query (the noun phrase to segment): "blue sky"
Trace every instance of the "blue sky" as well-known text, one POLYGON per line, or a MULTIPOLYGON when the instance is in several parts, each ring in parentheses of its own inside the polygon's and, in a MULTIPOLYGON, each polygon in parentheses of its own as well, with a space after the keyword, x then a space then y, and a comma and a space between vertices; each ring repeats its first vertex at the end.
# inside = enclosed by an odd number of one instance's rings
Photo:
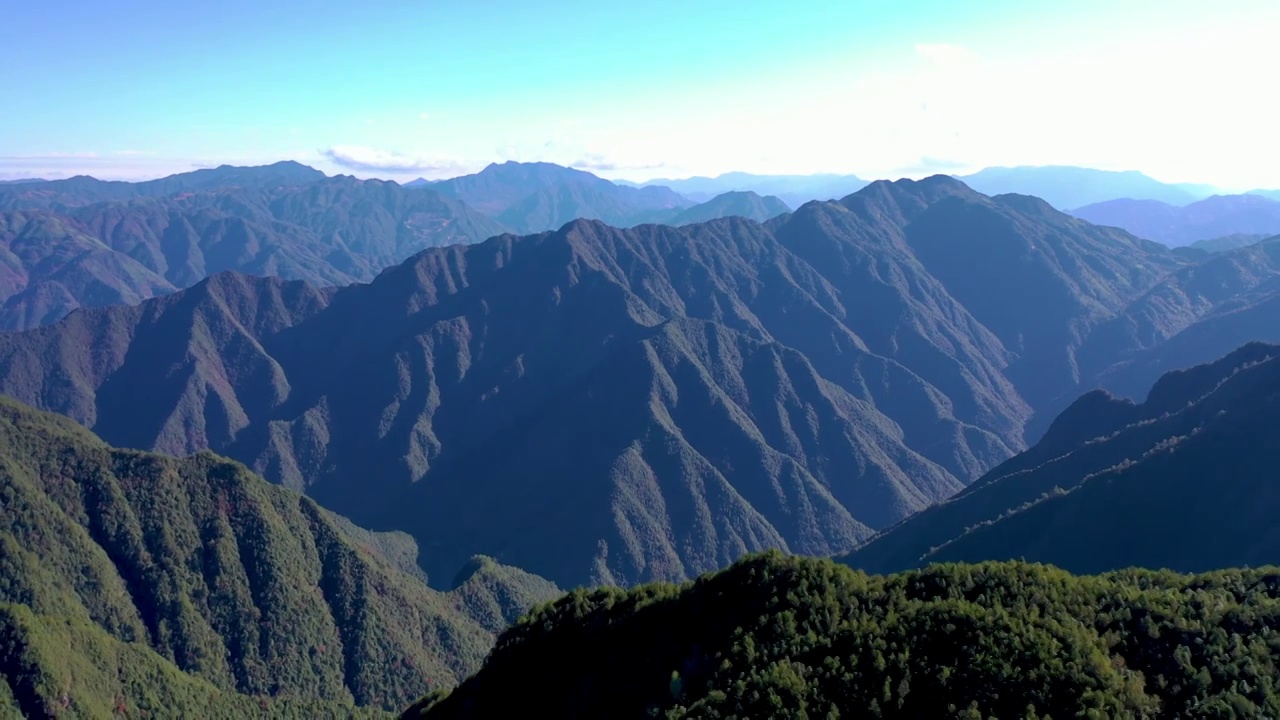
POLYGON ((504 159, 553 161, 631 180, 725 172, 851 172, 870 177, 914 176, 1009 164, 1070 164, 1143 171, 1170 181, 1204 181, 1231 187, 1280 187, 1280 145, 1274 137, 1273 40, 1280 31, 1280 3, 1270 0, 981 1, 871 0, 764 2, 713 0, 622 2, 476 0, 354 3, 221 0, 218 4, 144 0, 15 0, 0 26, 6 106, 0 112, 0 177, 89 175, 135 179, 223 163, 252 164, 290 158, 333 172, 397 178, 454 176, 504 159))

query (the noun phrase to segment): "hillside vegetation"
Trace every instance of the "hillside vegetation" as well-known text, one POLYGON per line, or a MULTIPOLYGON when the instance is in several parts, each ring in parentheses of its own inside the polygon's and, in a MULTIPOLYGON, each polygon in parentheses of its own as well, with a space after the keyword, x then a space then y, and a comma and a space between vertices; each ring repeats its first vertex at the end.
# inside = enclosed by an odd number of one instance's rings
POLYGON ((1079 578, 1050 567, 1020 563, 950 564, 889 576, 867 576, 826 560, 788 558, 774 553, 747 558, 726 570, 682 586, 658 584, 630 590, 577 591, 541 609, 503 635, 482 671, 449 694, 435 694, 407 710, 404 719, 520 717, 532 707, 544 717, 639 718, 1051 718, 1230 718, 1275 716, 1280 710, 1280 574, 1275 568, 1187 576, 1141 570, 1079 578))

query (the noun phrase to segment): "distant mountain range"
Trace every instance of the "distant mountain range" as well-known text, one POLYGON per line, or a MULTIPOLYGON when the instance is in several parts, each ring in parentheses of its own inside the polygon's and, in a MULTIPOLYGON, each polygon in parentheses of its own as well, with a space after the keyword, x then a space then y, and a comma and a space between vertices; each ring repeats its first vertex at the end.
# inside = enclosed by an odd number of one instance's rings
POLYGON ((336 290, 228 272, 141 306, 82 310, 51 327, 0 336, 0 391, 83 422, 114 444, 180 454, 210 447, 371 527, 406 530, 418 540, 430 577, 448 578, 473 555, 486 554, 566 585, 686 578, 769 546, 813 555, 846 552, 878 530, 951 494, 1035 440, 1078 394, 1098 384, 1139 395, 1164 371, 1204 360, 1251 339, 1280 340, 1274 242, 1213 255, 1181 252, 1064 215, 1034 197, 980 195, 954 179, 938 176, 921 181, 877 182, 838 203, 813 203, 762 224, 734 217, 682 227, 647 225, 625 230, 582 219, 553 232, 428 250, 362 284, 336 290))
POLYGON ((87 176, 78 176, 67 179, 9 185, 0 191, 0 210, 45 208, 55 210, 104 202, 163 197, 183 193, 194 193, 235 188, 247 190, 266 190, 304 185, 324 180, 326 176, 319 171, 293 161, 284 161, 265 166, 241 167, 227 165, 179 174, 155 180, 141 182, 103 181, 87 176))
POLYGON ((422 186, 460 200, 518 232, 527 233, 557 229, 576 218, 597 219, 616 226, 630 226, 648 222, 660 222, 695 203, 668 189, 660 187, 636 188, 618 185, 589 173, 548 163, 506 163, 490 165, 479 173, 437 182, 422 186))
POLYGON ((990 195, 1013 193, 1039 197, 1060 210, 1069 210, 1101 202, 1118 199, 1155 200, 1174 205, 1183 205, 1211 196, 1218 190, 1206 185, 1161 183, 1137 171, 1117 172, 1067 166, 1024 166, 1020 167, 994 167, 958 177, 975 190, 990 195))
POLYGON ((876 573, 944 561, 1017 558, 1048 563, 1077 572, 1095 572, 1132 566, 1192 571, 1229 567, 1280 564, 1280 539, 1273 521, 1280 509, 1274 469, 1280 458, 1280 347, 1252 343, 1212 363, 1167 374, 1157 382, 1141 405, 1097 390, 1082 397, 1063 413, 1037 445, 999 466, 952 499, 916 515, 881 534, 846 558, 850 564, 876 573))
POLYGON ((88 178, 0 188, 0 239, 0 328, 21 329, 53 322, 78 307, 129 304, 189 286, 211 275, 226 270, 304 280, 319 286, 340 285, 371 280, 377 273, 427 247, 477 241, 506 231, 503 226, 459 202, 429 190, 407 190, 393 183, 324 176, 309 168, 289 163, 261 168, 220 168, 143 183, 105 183, 88 178))
POLYGON ((0 399, 0 498, 0 657, 0 710, 16 709, 20 717, 52 717, 74 708, 78 716, 225 717, 271 716, 348 717, 354 705, 397 710, 429 690, 450 686, 477 669, 497 633, 533 605, 559 593, 549 582, 477 557, 440 593, 424 586, 413 541, 403 534, 366 532, 290 490, 268 484, 238 464, 204 452, 184 459, 111 448, 71 421, 0 399))
POLYGON ((1201 240, 1191 243, 1190 248, 1213 253, 1232 250, 1260 243, 1273 237, 1265 234, 1234 234, 1205 240, 1201 240))
POLYGON ((1097 224, 1122 228, 1140 237, 1159 241, 1172 246, 1181 246, 1225 236, 1247 234, 1269 236, 1280 234, 1280 202, 1257 195, 1218 195, 1180 207, 1153 200, 1117 199, 1082 207, 1071 211, 1073 215, 1097 224))
POLYGON ((853 193, 867 185, 867 181, 852 175, 826 174, 804 175, 758 175, 740 172, 732 172, 713 177, 694 177, 682 179, 659 179, 637 184, 619 180, 619 184, 637 187, 666 187, 695 202, 705 202, 719 195, 731 192, 752 192, 760 195, 775 196, 793 209, 813 200, 837 200, 853 193))
POLYGON ((679 226, 704 222, 729 217, 739 217, 760 223, 790 212, 788 205, 779 198, 772 196, 762 196, 750 191, 736 191, 723 193, 707 201, 684 210, 666 220, 665 224, 679 226))

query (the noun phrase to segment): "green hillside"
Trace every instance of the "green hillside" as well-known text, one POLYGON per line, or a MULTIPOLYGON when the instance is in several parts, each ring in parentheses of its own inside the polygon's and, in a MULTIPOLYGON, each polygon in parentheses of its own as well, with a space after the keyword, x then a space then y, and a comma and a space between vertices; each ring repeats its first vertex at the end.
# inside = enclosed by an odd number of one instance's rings
POLYGON ((173 707, 213 691, 391 709, 432 688, 450 686, 476 669, 489 649, 495 633, 534 604, 557 594, 551 583, 483 559, 447 594, 429 589, 413 562, 418 550, 407 535, 362 532, 294 492, 267 483, 242 466, 206 452, 182 459, 109 447, 73 422, 0 398, 0 594, 6 651, 2 672, 12 695, 28 715, 42 718, 53 702, 88 708, 107 707, 118 698, 128 706, 173 707))

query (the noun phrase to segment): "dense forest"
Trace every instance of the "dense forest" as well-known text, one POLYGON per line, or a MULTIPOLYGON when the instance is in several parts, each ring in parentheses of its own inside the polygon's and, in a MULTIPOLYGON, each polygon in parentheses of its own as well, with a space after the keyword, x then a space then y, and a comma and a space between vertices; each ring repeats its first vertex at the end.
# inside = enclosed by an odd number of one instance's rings
POLYGON ((1078 577, 1048 566, 1021 563, 945 564, 888 576, 870 576, 826 560, 787 557, 770 551, 684 585, 652 584, 632 589, 579 590, 540 608, 503 635, 482 671, 450 693, 433 693, 405 712, 404 719, 522 717, 533 707, 543 717, 962 718, 1253 718, 1280 714, 1280 569, 1229 570, 1197 576, 1139 570, 1078 577))

